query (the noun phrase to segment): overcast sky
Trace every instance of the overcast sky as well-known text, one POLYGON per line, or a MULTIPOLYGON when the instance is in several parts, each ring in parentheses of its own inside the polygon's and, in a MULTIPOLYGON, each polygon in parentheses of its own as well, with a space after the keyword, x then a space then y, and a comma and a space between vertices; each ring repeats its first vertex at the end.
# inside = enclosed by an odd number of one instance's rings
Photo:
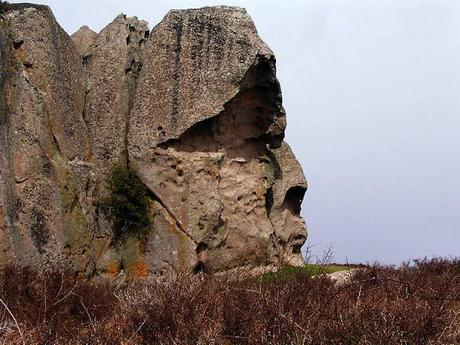
POLYGON ((460 2, 456 0, 306 0, 292 1, 242 0, 238 1, 96 0, 36 0, 51 7, 61 25, 71 34, 85 23, 97 32, 121 12, 147 20, 152 28, 172 8, 186 8, 217 4, 238 5, 246 8, 254 20, 261 36, 272 48, 277 56, 278 76, 281 82, 288 118, 287 139, 304 168, 309 184, 302 211, 309 228, 309 243, 313 245, 312 253, 318 255, 333 243, 335 261, 396 263, 413 258, 437 255, 460 255, 460 31, 460 2))

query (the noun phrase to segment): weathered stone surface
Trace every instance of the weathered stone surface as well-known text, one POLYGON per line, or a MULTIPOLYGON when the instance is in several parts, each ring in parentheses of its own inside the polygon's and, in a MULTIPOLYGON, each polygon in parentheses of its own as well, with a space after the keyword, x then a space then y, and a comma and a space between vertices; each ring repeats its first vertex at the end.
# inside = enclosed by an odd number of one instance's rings
POLYGON ((9 237, 9 232, 11 225, 11 220, 9 216, 12 212, 8 210, 11 206, 10 199, 10 192, 11 176, 9 173, 10 157, 8 148, 9 142, 8 117, 6 99, 6 91, 9 87, 9 84, 13 78, 13 75, 17 73, 17 68, 6 30, 6 26, 4 22, 0 20, 0 149, 0 240, 0 263, 5 264, 12 262, 14 258, 14 252, 12 248, 12 244, 9 237))
MULTIPOLYGON (((244 9, 220 6, 194 10, 170 11, 162 22, 156 27, 146 48, 144 70, 142 74, 142 93, 137 97, 134 111, 130 122, 131 132, 134 136, 130 142, 130 155, 137 155, 145 147, 154 146, 169 139, 176 139, 193 125, 217 115, 224 110, 224 105, 239 93, 245 76, 250 68, 258 65, 256 60, 274 65, 273 53, 258 36, 254 25, 244 9), (150 121, 151 125, 146 128, 145 123, 150 121), (153 114, 165 114, 162 116, 153 116, 153 114)), ((246 79, 247 89, 260 80, 256 77, 246 79)), ((275 102, 279 100, 269 100, 275 102)))
POLYGON ((120 15, 99 33, 91 48, 83 58, 86 78, 86 95, 85 118, 91 135, 95 165, 99 175, 103 178, 107 176, 114 164, 120 163, 127 164, 127 154, 126 150, 128 118, 136 90, 136 80, 142 65, 142 50, 149 33, 147 22, 120 15))
POLYGON ((88 136, 82 115, 84 106, 83 87, 83 72, 80 59, 71 40, 56 22, 50 10, 46 6, 24 5, 10 5, 10 9, 3 15, 2 50, 8 55, 6 66, 1 66, 4 74, 2 93, 5 112, 1 122, 1 134, 2 172, 3 210, 6 220, 6 230, 3 235, 11 244, 16 262, 27 265, 38 265, 67 256, 73 261, 75 252, 84 257, 76 268, 85 271, 89 259, 83 254, 87 243, 82 243, 82 248, 75 250, 71 238, 78 238, 80 243, 86 238, 88 222, 84 215, 83 205, 88 203, 83 196, 90 173, 88 169, 82 177, 74 168, 80 161, 89 158, 88 136))
POLYGON ((146 22, 120 15, 98 34, 84 26, 70 38, 60 27, 47 7, 27 4, 10 5, 0 18, 0 263, 15 262, 26 265, 39 265, 66 258, 73 269, 92 275, 165 278, 182 271, 222 271, 240 267, 252 268, 265 267, 282 262, 299 263, 300 247, 306 236, 305 224, 300 216, 300 204, 307 186, 300 165, 283 139, 286 122, 273 53, 258 36, 254 24, 243 9, 223 6, 191 10, 171 11, 150 34, 146 22), (114 241, 112 219, 98 209, 98 201, 108 193, 105 182, 115 164, 130 165, 149 189, 149 214, 151 223, 144 236, 129 236, 121 241, 114 241))
POLYGON ((41 263, 42 256, 52 253, 59 253, 63 235, 59 228, 62 224, 62 219, 59 213, 59 193, 56 187, 56 179, 52 165, 47 155, 47 151, 52 151, 54 147, 53 139, 48 131, 49 121, 45 107, 44 94, 39 90, 21 62, 24 39, 10 40, 18 34, 13 29, 16 17, 27 11, 33 12, 46 11, 46 8, 31 8, 10 13, 8 27, 3 22, 2 39, 2 55, 5 59, 2 65, 2 92, 4 112, 1 123, 1 140, 3 196, 3 213, 5 217, 6 229, 2 236, 11 246, 16 262, 28 265, 41 263))
POLYGON ((97 37, 97 33, 96 33, 89 28, 87 25, 81 27, 78 31, 71 35, 72 40, 73 40, 78 51, 81 57, 85 57, 88 53, 90 49, 93 45, 97 37))
MULTIPOLYGON (((215 7, 193 10, 171 11, 153 31, 144 51, 144 67, 141 73, 134 107, 130 117, 128 152, 130 164, 138 171, 140 177, 180 226, 183 232, 189 234, 197 244, 197 252, 200 268, 210 271, 224 270, 239 266, 267 264, 277 260, 278 254, 273 245, 276 235, 274 227, 268 214, 269 197, 275 180, 272 166, 278 164, 270 149, 279 147, 284 136, 285 116, 281 103, 281 92, 275 73, 275 60, 272 52, 260 39, 250 18, 243 9, 227 7, 215 7)), ((298 243, 290 240, 289 244, 295 243, 294 256, 300 257, 298 243)))
MULTIPOLYGON (((93 35, 87 28, 82 28, 72 36, 82 55, 82 61, 85 74, 85 108, 84 115, 90 135, 92 147, 92 155, 90 159, 94 167, 95 182, 94 202, 107 194, 106 181, 113 168, 117 164, 127 165, 127 139, 128 119, 136 90, 137 77, 142 66, 142 50, 149 33, 147 22, 123 15, 119 15, 97 35, 93 35)), ((121 245, 112 243, 112 225, 101 213, 96 210, 93 203, 92 215, 97 219, 96 229, 97 233, 92 242, 93 253, 96 271, 113 275, 118 275, 121 271, 139 275, 142 252, 139 240, 130 239, 127 244, 121 245)))
POLYGON ((302 262, 298 254, 305 241, 307 236, 305 223, 300 214, 302 200, 307 189, 307 182, 304 176, 302 168, 292 152, 288 144, 283 142, 280 148, 272 150, 276 164, 274 168, 275 181, 272 188, 273 199, 270 209, 270 219, 273 225, 275 237, 274 249, 279 257, 281 262, 295 265, 302 262))
POLYGON ((83 88, 84 83, 82 66, 77 52, 71 39, 57 23, 49 8, 44 6, 30 6, 9 11, 6 15, 10 37, 16 50, 16 56, 22 63, 26 72, 36 86, 44 95, 44 110, 47 114, 50 128, 60 154, 67 159, 87 159, 89 155, 89 143, 86 126, 83 120, 84 99, 83 88))
POLYGON ((145 263, 151 273, 155 276, 161 278, 165 278, 173 276, 177 272, 191 272, 197 266, 196 245, 192 238, 188 236, 180 229, 175 221, 159 202, 153 202, 151 209, 153 222, 151 226, 151 232, 146 245, 146 254, 145 263))

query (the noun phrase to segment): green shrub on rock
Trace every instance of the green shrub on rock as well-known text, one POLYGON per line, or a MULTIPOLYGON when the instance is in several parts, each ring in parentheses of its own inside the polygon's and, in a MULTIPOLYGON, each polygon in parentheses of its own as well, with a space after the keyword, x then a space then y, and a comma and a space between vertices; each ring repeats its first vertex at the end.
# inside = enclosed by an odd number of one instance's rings
POLYGON ((98 203, 103 212, 104 212, 112 217, 114 222, 114 239, 119 240, 130 235, 141 236, 145 234, 147 226, 151 223, 148 214, 148 191, 146 187, 135 173, 132 168, 122 165, 116 165, 113 169, 111 174, 107 181, 109 189, 109 195, 98 203))

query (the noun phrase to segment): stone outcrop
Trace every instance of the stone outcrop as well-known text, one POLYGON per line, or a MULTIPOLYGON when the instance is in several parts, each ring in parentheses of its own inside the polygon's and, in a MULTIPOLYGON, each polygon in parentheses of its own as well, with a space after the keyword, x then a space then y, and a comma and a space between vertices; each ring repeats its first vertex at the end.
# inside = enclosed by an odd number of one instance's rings
POLYGON ((2 27, 2 103, 1 138, 3 206, 6 228, 2 235, 5 239, 1 244, 11 248, 9 258, 21 264, 32 265, 51 260, 55 256, 61 256, 67 248, 76 244, 73 239, 86 229, 87 221, 85 217, 81 198, 88 174, 84 167, 90 155, 89 139, 87 129, 82 117, 84 106, 84 88, 83 71, 80 59, 69 36, 57 24, 50 10, 45 6, 11 5, 11 10, 3 14, 2 27))
POLYGON ((90 49, 93 45, 98 35, 87 26, 83 25, 78 31, 71 35, 71 37, 75 45, 80 56, 84 57, 88 54, 90 49))
MULTIPOLYGON (((136 91, 136 79, 142 67, 142 52, 145 40, 149 33, 147 22, 120 15, 110 24, 101 31, 95 38, 91 47, 83 49, 88 41, 84 40, 76 40, 76 44, 83 52, 82 59, 86 76, 85 101, 85 118, 92 140, 92 144, 95 166, 102 177, 106 177, 109 173, 111 166, 117 163, 127 164, 127 142, 128 120, 136 91)), ((81 37, 86 36, 87 29, 81 28, 74 36, 81 37)))
POLYGON ((14 262, 24 265, 40 265, 57 260, 89 275, 167 276, 179 271, 223 271, 239 267, 255 267, 272 264, 301 262, 300 248, 306 237, 305 225, 300 215, 300 205, 307 186, 301 167, 287 144, 283 141, 286 121, 273 53, 259 37, 252 21, 243 9, 223 6, 171 11, 151 33, 145 21, 121 15, 97 34, 85 26, 70 37, 62 30, 49 9, 43 5, 7 5, 0 16, 0 160, 0 263, 14 262), (113 239, 114 222, 99 208, 99 201, 110 193, 106 180, 115 165, 131 166, 148 189, 150 224, 144 237, 131 236, 120 242, 113 239))

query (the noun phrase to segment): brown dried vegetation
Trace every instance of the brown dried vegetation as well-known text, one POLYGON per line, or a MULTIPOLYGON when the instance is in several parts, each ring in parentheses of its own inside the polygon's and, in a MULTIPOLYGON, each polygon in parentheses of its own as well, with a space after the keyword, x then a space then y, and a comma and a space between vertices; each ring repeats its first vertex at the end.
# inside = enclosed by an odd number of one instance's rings
POLYGON ((70 272, 57 269, 39 274, 29 269, 7 268, 0 274, 0 339, 9 344, 266 344, 460 344, 460 281, 460 260, 435 259, 418 261, 398 268, 384 267, 375 265, 357 273, 348 285, 336 286, 327 278, 311 278, 302 273, 285 279, 277 279, 269 282, 259 279, 232 282, 222 277, 200 275, 179 277, 168 283, 157 283, 144 281, 118 287, 100 282, 82 280, 70 272))
POLYGON ((0 15, 3 11, 7 10, 9 3, 6 1, 0 0, 0 15))

